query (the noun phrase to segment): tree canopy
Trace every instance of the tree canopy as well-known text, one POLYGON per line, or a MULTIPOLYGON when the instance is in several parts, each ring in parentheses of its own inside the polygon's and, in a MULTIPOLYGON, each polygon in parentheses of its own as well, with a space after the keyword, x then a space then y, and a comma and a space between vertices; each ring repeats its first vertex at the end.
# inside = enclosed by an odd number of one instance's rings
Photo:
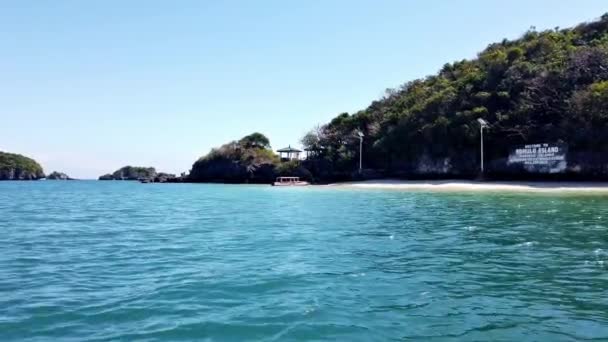
POLYGON ((254 148, 269 149, 271 148, 269 139, 264 135, 260 133, 256 132, 241 138, 238 143, 246 148, 254 148))

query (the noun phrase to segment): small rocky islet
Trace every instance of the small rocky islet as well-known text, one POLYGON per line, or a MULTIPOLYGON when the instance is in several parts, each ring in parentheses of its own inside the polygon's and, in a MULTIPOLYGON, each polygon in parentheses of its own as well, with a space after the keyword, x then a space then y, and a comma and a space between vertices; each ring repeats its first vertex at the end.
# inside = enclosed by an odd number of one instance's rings
POLYGON ((124 166, 110 174, 106 174, 99 177, 98 179, 103 181, 114 180, 142 181, 149 182, 162 183, 166 182, 170 180, 176 179, 176 175, 162 172, 157 172, 155 168, 153 167, 124 166))
POLYGON ((52 173, 46 176, 46 179, 49 180, 75 180, 66 174, 62 172, 54 171, 52 173))

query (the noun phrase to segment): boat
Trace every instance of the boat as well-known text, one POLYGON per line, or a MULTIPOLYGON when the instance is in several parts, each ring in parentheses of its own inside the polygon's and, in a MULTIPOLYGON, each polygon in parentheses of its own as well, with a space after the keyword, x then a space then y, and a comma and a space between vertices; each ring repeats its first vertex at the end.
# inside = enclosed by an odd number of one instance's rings
POLYGON ((275 181, 272 185, 275 186, 306 186, 311 184, 305 181, 301 181, 299 177, 277 177, 275 181))
POLYGON ((151 183, 152 181, 151 179, 147 178, 140 178, 139 181, 141 183, 151 183))

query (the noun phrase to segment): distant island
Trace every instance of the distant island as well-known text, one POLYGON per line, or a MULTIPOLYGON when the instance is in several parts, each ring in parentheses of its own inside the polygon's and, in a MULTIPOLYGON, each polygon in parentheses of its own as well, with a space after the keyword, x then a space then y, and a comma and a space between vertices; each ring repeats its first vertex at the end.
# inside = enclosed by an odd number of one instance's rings
POLYGON ((169 179, 177 178, 173 174, 163 173, 162 172, 158 173, 154 167, 145 167, 129 166, 125 166, 110 174, 106 174, 99 177, 99 180, 146 180, 152 182, 165 182, 169 179))
POLYGON ((0 151, 0 180, 37 180, 45 177, 43 170, 39 163, 32 159, 19 154, 9 153, 0 151))
POLYGON ((46 179, 49 180, 74 180, 66 174, 61 172, 53 171, 52 173, 46 176, 46 179))

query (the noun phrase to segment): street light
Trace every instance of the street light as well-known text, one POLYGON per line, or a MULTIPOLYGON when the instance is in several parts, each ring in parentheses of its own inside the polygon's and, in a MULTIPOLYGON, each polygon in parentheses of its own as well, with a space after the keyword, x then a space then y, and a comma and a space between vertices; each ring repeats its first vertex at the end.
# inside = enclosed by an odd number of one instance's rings
POLYGON ((360 158, 359 169, 359 173, 363 172, 362 171, 362 144, 364 135, 361 131, 357 130, 357 132, 356 132, 360 140, 360 152, 359 154, 360 158))
POLYGON ((481 147, 481 153, 480 151, 481 157, 481 173, 483 176, 484 170, 484 146, 483 129, 489 127, 489 123, 483 119, 482 118, 478 118, 477 120, 480 125, 481 147))

